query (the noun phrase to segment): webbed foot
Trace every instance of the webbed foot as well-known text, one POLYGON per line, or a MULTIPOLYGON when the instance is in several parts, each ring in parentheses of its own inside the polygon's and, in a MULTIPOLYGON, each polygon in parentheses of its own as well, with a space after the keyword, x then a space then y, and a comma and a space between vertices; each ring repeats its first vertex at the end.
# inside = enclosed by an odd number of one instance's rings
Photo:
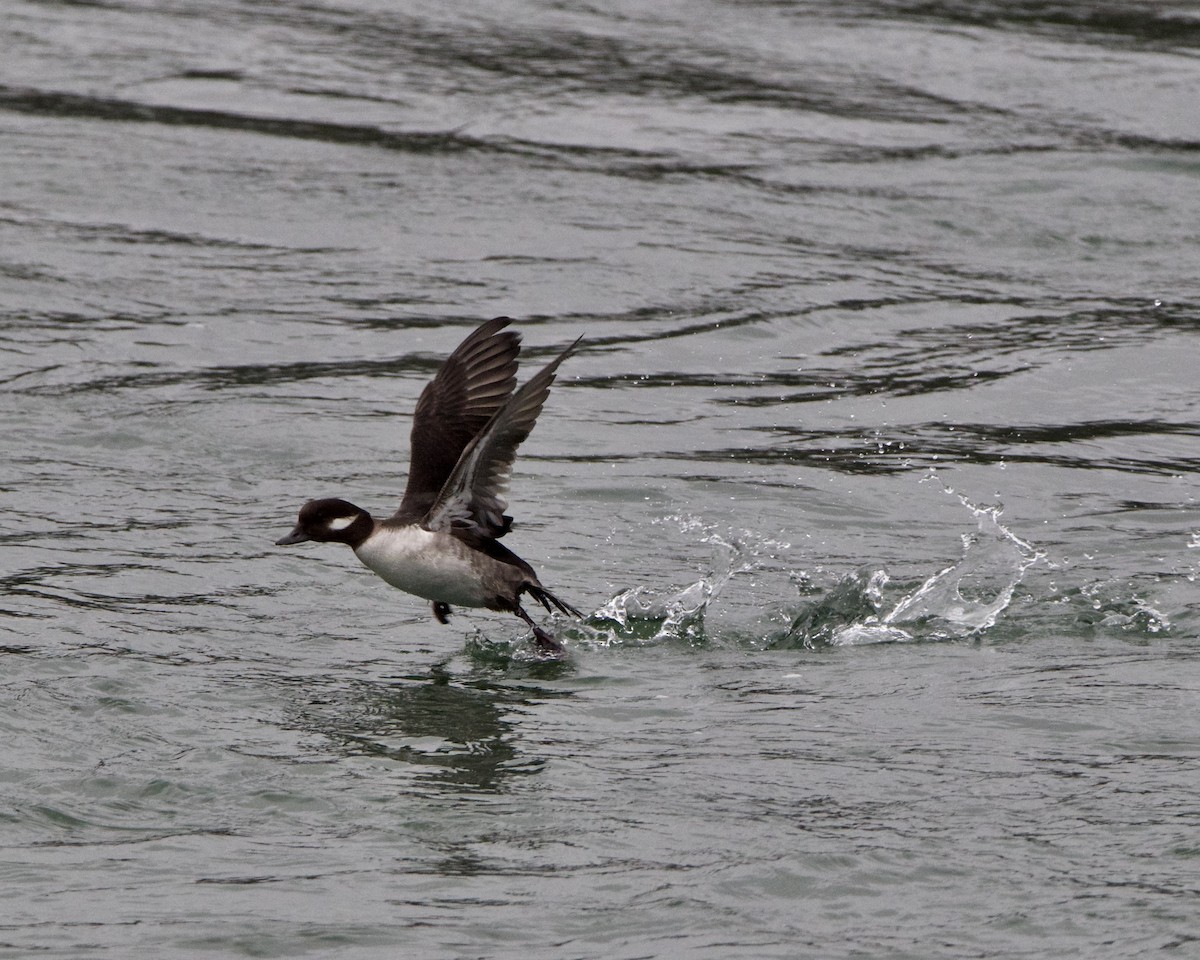
POLYGON ((548 633, 539 627, 533 626, 533 634, 538 654, 548 659, 562 659, 567 655, 564 647, 548 633))
POLYGON ((515 607, 515 612, 531 629, 539 656, 545 659, 564 659, 567 655, 564 647, 548 633, 535 623, 529 615, 518 603, 515 607))

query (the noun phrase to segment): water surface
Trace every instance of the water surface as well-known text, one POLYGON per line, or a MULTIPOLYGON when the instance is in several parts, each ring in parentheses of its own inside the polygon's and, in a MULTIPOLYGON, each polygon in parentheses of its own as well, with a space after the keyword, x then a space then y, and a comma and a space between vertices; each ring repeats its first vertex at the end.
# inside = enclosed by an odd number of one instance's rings
POLYGON ((0 28, 0 492, 0 645, 4 666, 0 952, 15 956, 662 957, 1125 957, 1187 952, 1196 935, 1200 538, 1197 355, 1200 29, 1189 4, 989 3, 392 4, 139 1, 11 4, 0 28), (582 333, 517 467, 509 544, 588 619, 552 622, 572 652, 565 664, 536 663, 519 620, 466 612, 444 626, 333 547, 273 548, 305 498, 339 494, 385 516, 402 490, 409 412, 438 363, 478 322, 501 313, 518 318, 528 373, 582 333))

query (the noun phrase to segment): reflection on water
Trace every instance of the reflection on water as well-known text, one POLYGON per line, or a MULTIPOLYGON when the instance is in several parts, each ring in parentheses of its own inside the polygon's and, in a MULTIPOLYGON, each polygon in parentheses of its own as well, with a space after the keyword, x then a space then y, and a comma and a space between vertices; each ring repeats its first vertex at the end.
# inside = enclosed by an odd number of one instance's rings
POLYGON ((357 681, 331 688, 320 688, 320 697, 295 705, 295 728, 322 736, 342 755, 386 759, 414 767, 414 789, 434 788, 455 793, 498 793, 510 790, 509 779, 537 773, 546 761, 520 747, 519 721, 537 702, 570 694, 522 686, 518 688, 484 682, 463 683, 437 668, 427 676, 382 682, 357 681))

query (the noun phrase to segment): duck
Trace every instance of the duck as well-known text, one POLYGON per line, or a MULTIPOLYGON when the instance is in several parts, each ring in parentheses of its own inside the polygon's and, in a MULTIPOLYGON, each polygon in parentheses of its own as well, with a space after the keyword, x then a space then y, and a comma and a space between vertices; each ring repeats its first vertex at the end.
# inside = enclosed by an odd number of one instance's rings
POLYGON ((522 335, 508 328, 512 318, 499 316, 480 325, 449 355, 420 395, 412 417, 409 476, 397 511, 385 519, 376 519, 366 510, 342 498, 312 499, 302 505, 293 531, 274 542, 280 547, 309 542, 346 544, 363 564, 391 586, 430 602, 435 620, 446 625, 454 607, 481 608, 517 615, 531 629, 539 657, 560 658, 566 654, 562 645, 534 621, 521 602, 527 594, 547 610, 582 618, 582 612, 544 587, 531 565, 499 542, 513 527, 506 498, 518 447, 530 435, 561 365, 580 346, 580 336, 517 390, 515 383, 522 335))

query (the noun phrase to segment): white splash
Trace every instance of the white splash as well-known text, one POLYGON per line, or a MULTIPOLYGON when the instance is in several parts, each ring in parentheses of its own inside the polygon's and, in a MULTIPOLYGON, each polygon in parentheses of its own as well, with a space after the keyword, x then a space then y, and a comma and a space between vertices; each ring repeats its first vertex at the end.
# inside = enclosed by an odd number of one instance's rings
POLYGON ((829 642, 836 645, 905 641, 920 638, 959 638, 981 633, 994 625, 1000 615, 1010 604, 1015 591, 1029 567, 1044 559, 1044 554, 1017 536, 1000 522, 1002 506, 980 507, 943 485, 946 494, 954 496, 971 512, 977 523, 977 530, 962 536, 963 552, 960 560, 930 577, 911 593, 901 598, 887 614, 847 626, 835 633, 829 642))
POLYGON ((599 628, 589 628, 590 641, 601 644, 630 643, 651 644, 669 640, 683 640, 694 643, 704 641, 704 616, 707 609, 734 576, 753 569, 753 563, 745 560, 748 550, 738 539, 721 535, 713 527, 692 516, 671 516, 655 522, 678 524, 680 531, 686 533, 704 533, 698 540, 714 548, 710 571, 695 582, 676 590, 657 595, 644 586, 637 586, 623 591, 610 599, 588 619, 604 624, 599 628))

